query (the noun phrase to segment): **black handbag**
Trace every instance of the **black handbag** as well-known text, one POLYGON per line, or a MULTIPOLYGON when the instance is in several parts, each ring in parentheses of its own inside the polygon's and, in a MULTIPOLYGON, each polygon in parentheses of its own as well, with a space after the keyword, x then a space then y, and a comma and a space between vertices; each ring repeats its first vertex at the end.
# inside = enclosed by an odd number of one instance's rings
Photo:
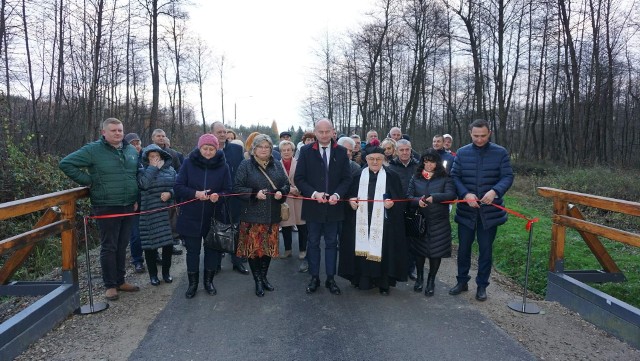
POLYGON ((204 247, 222 252, 235 254, 238 246, 239 236, 239 224, 234 223, 231 217, 231 213, 227 204, 226 197, 224 200, 224 208, 228 213, 228 218, 230 223, 227 224, 216 219, 214 214, 211 221, 211 227, 207 235, 204 240, 204 247))
POLYGON ((404 221, 405 219, 405 225, 406 235, 410 237, 416 237, 416 238, 424 236, 426 232, 426 223, 424 217, 418 208, 413 211, 410 210, 405 213, 404 221))

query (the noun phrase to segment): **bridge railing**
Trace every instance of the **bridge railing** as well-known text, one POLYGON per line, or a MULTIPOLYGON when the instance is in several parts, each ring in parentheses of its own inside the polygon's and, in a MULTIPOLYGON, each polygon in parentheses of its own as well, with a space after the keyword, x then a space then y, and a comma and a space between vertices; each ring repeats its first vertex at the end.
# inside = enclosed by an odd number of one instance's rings
POLYGON ((583 282, 624 282, 626 278, 598 237, 603 237, 635 247, 640 247, 640 234, 614 228, 587 221, 576 205, 591 207, 640 218, 640 203, 545 187, 538 187, 539 195, 553 199, 552 233, 546 299, 558 302, 579 313, 582 317, 635 346, 640 348, 640 310, 607 294, 589 286, 583 282), (565 270, 565 250, 566 232, 568 228, 576 229, 604 270, 565 270))
POLYGON ((77 244, 75 235, 76 201, 89 195, 88 188, 82 187, 0 204, 0 221, 5 222, 13 218, 30 214, 39 211, 46 210, 30 231, 0 241, 0 256, 7 259, 0 269, 0 296, 42 296, 41 298, 0 325, 0 359, 11 359, 20 354, 28 345, 42 336, 80 306, 77 261, 77 244), (62 276, 61 281, 16 281, 11 279, 27 259, 37 244, 59 233, 61 241, 61 262, 62 276))

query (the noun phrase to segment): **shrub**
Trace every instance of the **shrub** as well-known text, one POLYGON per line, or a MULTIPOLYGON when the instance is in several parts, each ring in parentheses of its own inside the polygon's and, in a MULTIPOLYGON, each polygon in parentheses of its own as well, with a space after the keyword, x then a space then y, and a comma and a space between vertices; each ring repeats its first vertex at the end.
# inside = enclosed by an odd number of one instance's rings
MULTIPOLYGON (((79 186, 64 175, 58 168, 59 158, 51 155, 44 155, 39 157, 17 145, 9 143, 7 147, 7 160, 5 164, 8 169, 2 175, 5 184, 11 184, 13 199, 6 199, 0 200, 3 202, 27 198, 77 187, 79 186)), ((61 246, 59 237, 52 237, 38 243, 25 263, 17 272, 16 279, 34 279, 50 272, 53 268, 61 266, 61 246)), ((41 211, 27 215, 13 218, 9 221, 0 222, 0 236, 2 240, 22 233, 31 229, 45 211, 41 211)), ((89 200, 81 200, 78 205, 78 214, 89 214, 89 200)), ((77 222, 78 227, 82 227, 82 221, 77 222)), ((5 254, 3 258, 3 262, 9 255, 5 254)))

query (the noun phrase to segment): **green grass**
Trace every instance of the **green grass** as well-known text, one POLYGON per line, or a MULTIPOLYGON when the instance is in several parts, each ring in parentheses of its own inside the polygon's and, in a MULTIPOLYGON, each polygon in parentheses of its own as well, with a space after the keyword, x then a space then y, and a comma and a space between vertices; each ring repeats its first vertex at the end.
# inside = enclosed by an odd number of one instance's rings
MULTIPOLYGON (((582 170, 566 170, 556 173, 549 171, 542 176, 538 174, 516 176, 516 180, 512 189, 505 198, 505 206, 531 218, 539 217, 540 221, 534 224, 529 280, 529 290, 541 295, 546 293, 551 237, 552 200, 538 196, 535 189, 539 186, 546 186, 576 191, 614 198, 632 200, 640 194, 640 179, 636 170, 615 171, 598 169, 582 170)), ((501 273, 524 285, 527 250, 528 233, 525 229, 526 221, 511 215, 507 223, 499 227, 498 232, 493 248, 493 265, 501 273)), ((620 283, 588 284, 623 301, 640 308, 640 248, 605 239, 599 238, 628 281, 620 283)), ((600 270, 603 269, 577 231, 568 229, 565 242, 564 261, 565 270, 600 270)), ((586 220, 637 233, 640 228, 638 218, 581 207, 586 220)), ((457 224, 452 221, 454 239, 457 243, 457 224)), ((477 244, 474 242, 474 251, 477 255, 477 244)))

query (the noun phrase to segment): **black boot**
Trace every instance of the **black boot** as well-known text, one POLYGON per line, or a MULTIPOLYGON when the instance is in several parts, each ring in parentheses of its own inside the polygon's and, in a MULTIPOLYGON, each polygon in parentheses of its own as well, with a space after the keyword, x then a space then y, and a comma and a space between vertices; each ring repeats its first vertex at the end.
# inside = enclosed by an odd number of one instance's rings
POLYGON ((425 296, 430 297, 434 295, 435 281, 435 274, 431 275, 433 274, 429 273, 427 278, 427 282, 425 292, 425 296))
POLYGON ((249 258, 248 261, 255 283, 255 292, 256 296, 260 297, 264 297, 264 289, 262 280, 262 276, 261 263, 259 258, 249 258))
POLYGON ((423 290, 424 274, 424 267, 417 267, 416 272, 416 280, 413 288, 415 292, 420 292, 423 290))
POLYGON ((157 286, 161 283, 158 278, 157 263, 156 257, 157 251, 154 249, 150 250, 144 250, 145 258, 147 264, 150 281, 150 285, 157 286))
POLYGON ((199 278, 199 272, 188 272, 188 278, 189 284, 188 289, 185 294, 185 298, 189 299, 193 298, 196 294, 198 288, 199 278))
POLYGON ((209 270, 205 269, 204 274, 203 282, 206 292, 210 295, 216 295, 217 291, 212 282, 215 274, 215 270, 209 270))
POLYGON ((162 277, 164 282, 167 283, 172 283, 172 278, 170 274, 171 262, 172 252, 170 251, 172 247, 163 247, 162 258, 162 277), (167 249, 166 253, 165 249, 167 249))
POLYGON ((435 278, 440 266, 441 262, 441 257, 435 258, 429 258, 429 272, 427 281, 427 285, 425 291, 425 296, 430 297, 434 295, 435 283, 435 278))
POLYGON ((271 257, 265 256, 264 256, 260 258, 261 270, 262 281, 264 289, 268 291, 274 291, 275 288, 271 285, 267 278, 267 275, 271 259, 271 257))

